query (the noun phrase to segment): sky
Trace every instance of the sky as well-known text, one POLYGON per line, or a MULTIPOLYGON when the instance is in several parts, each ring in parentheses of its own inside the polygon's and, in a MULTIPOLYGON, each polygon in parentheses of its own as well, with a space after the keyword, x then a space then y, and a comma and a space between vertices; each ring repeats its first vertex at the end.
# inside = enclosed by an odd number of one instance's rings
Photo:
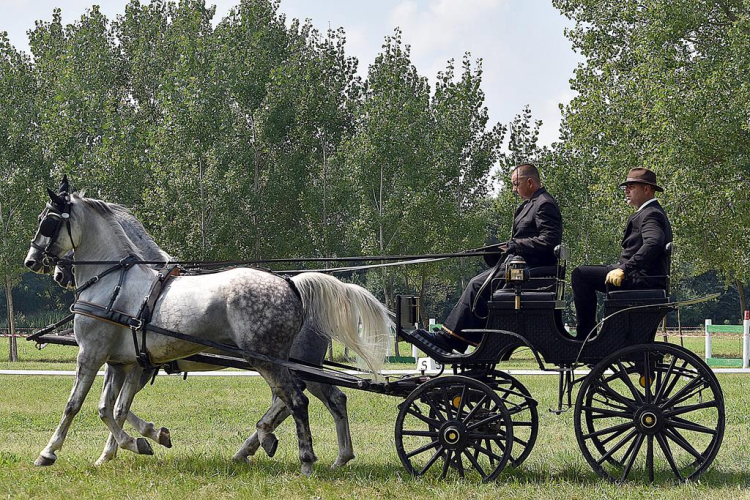
MULTIPOLYGON (((412 61, 419 73, 429 79, 433 87, 437 73, 446 68, 448 60, 455 59, 458 70, 465 52, 469 52, 473 60, 482 58, 483 84, 490 120, 488 127, 498 122, 507 124, 529 104, 533 118, 543 120, 540 136, 540 144, 548 145, 557 140, 560 120, 559 103, 567 104, 574 96, 569 84, 575 68, 582 58, 572 50, 571 43, 564 37, 564 29, 573 25, 551 5, 551 0, 281 0, 280 11, 287 15, 287 23, 292 19, 308 19, 321 31, 343 27, 347 36, 346 53, 359 59, 359 74, 366 76, 368 67, 380 51, 385 38, 397 27, 401 28, 403 42, 411 46, 412 61)), ((54 7, 61 7, 64 24, 79 18, 97 0, 0 0, 0 31, 7 31, 11 42, 17 49, 29 52, 26 31, 32 29, 36 20, 50 21, 54 7)), ((99 2, 102 13, 111 19, 124 12, 128 0, 105 0, 99 2)), ((206 0, 207 4, 217 6, 214 22, 220 21, 239 0, 206 0)))

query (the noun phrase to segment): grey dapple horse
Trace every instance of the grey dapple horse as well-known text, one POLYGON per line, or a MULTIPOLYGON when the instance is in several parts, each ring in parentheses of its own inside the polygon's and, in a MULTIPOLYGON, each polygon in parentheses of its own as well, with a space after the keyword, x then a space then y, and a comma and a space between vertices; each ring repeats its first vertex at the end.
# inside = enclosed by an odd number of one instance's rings
MULTIPOLYGON (((252 355, 288 359, 292 343, 306 320, 317 331, 341 341, 356 352, 377 372, 386 349, 388 323, 387 310, 366 290, 341 283, 330 276, 312 273, 296 276, 293 282, 300 295, 283 279, 272 274, 252 269, 235 269, 213 275, 177 277, 168 282, 152 316, 152 325, 200 338, 235 345, 243 351, 246 359, 267 381, 275 394, 289 410, 295 421, 303 474, 310 474, 316 458, 312 448, 306 398, 286 367, 252 355), (360 321, 363 327, 362 337, 357 333, 360 321)), ((76 259, 90 261, 118 261, 130 256, 142 257, 140 252, 118 224, 111 209, 103 202, 74 195, 59 196, 49 190, 51 201, 40 215, 40 225, 26 259, 26 266, 38 273, 45 265, 45 257, 58 258, 75 249, 76 259)), ((73 324, 79 348, 76 379, 59 427, 35 463, 50 466, 56 459, 72 420, 79 410, 99 368, 106 362, 130 367, 116 404, 127 412, 138 385, 135 354, 128 328, 79 314, 73 324)), ((112 308, 134 316, 155 279, 156 271, 143 265, 135 265, 127 272, 127 276, 112 308)), ((157 364, 185 357, 203 350, 202 345, 148 332, 147 343, 152 361, 157 364)), ((139 453, 151 452, 144 438, 132 439, 113 415, 114 403, 103 394, 99 413, 120 447, 139 453)), ((102 277, 97 284, 82 291, 78 301, 104 306, 112 299, 119 277, 113 273, 102 277)), ((272 417, 267 412, 256 425, 258 442, 267 450, 275 445, 272 417)), ((100 276, 109 264, 81 266, 77 271, 81 282, 100 276)), ((238 454, 247 452, 249 438, 238 454)))
MULTIPOLYGON (((336 468, 344 465, 355 457, 351 438, 345 394, 338 387, 308 380, 305 384, 307 389, 326 406, 334 419, 338 442, 338 455, 331 468, 336 468)), ((160 248, 146 231, 136 217, 119 205, 108 203, 121 227, 142 253, 144 260, 166 262, 175 260, 160 248)), ((322 365, 328 346, 328 341, 306 324, 293 343, 290 356, 315 365, 322 365)), ((131 411, 127 413, 127 421, 137 429, 140 434, 164 446, 171 447, 170 431, 164 427, 157 428, 152 422, 147 422, 131 411)), ((105 373, 105 384, 111 384, 115 395, 119 394, 126 375, 121 366, 108 364, 105 373)), ((75 289, 75 277, 71 266, 56 266, 53 273, 54 279, 61 287, 75 289)), ((275 396, 268 415, 274 423, 274 429, 290 415, 289 409, 275 396)), ((236 460, 245 460, 256 452, 261 444, 255 431, 235 457, 236 460)), ((217 370, 218 366, 179 360, 175 362, 181 372, 217 370)), ((101 464, 114 458, 117 452, 117 442, 111 433, 104 450, 97 463, 101 464)), ((147 369, 140 377, 139 390, 151 380, 155 370, 147 369)), ((119 422, 122 418, 123 408, 116 406, 114 412, 115 417, 119 422)), ((65 179, 60 187, 60 192, 68 192, 69 187, 65 179)), ((72 259, 73 251, 65 256, 72 259)))

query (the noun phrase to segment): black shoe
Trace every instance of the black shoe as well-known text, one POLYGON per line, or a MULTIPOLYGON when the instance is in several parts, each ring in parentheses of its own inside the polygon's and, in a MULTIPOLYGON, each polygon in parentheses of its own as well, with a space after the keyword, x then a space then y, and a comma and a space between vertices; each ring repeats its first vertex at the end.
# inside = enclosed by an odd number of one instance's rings
POLYGON ((422 329, 418 329, 411 333, 419 336, 425 340, 445 351, 450 352, 455 350, 461 353, 465 352, 468 346, 468 345, 455 337, 444 331, 433 332, 422 329))

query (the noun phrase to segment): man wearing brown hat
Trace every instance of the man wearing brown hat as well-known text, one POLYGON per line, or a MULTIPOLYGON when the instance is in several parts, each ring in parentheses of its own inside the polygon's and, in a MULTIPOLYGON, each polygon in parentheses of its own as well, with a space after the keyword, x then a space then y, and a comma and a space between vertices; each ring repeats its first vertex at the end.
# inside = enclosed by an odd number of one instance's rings
POLYGON ((596 308, 597 302, 596 291, 605 292, 607 284, 624 289, 649 289, 666 287, 666 278, 669 268, 669 257, 665 252, 665 245, 672 241, 671 225, 664 210, 654 196, 656 191, 663 192, 662 188, 656 183, 656 174, 647 168, 635 168, 630 170, 626 180, 618 186, 624 189, 626 202, 636 208, 636 212, 629 218, 621 244, 622 248, 621 256, 617 265, 581 266, 572 271, 571 282, 576 310, 578 335, 587 335, 596 327, 596 308))

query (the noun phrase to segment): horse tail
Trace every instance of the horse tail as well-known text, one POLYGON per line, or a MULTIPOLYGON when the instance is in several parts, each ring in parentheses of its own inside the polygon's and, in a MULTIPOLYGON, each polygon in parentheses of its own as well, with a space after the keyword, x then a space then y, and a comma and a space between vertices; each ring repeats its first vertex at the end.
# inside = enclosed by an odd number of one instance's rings
POLYGON ((300 274, 292 278, 301 296, 306 322, 314 329, 326 337, 338 340, 358 354, 366 366, 376 374, 380 371, 387 353, 389 334, 392 323, 389 318, 387 308, 374 296, 361 286, 344 283, 333 277, 322 273, 309 272, 300 274))

